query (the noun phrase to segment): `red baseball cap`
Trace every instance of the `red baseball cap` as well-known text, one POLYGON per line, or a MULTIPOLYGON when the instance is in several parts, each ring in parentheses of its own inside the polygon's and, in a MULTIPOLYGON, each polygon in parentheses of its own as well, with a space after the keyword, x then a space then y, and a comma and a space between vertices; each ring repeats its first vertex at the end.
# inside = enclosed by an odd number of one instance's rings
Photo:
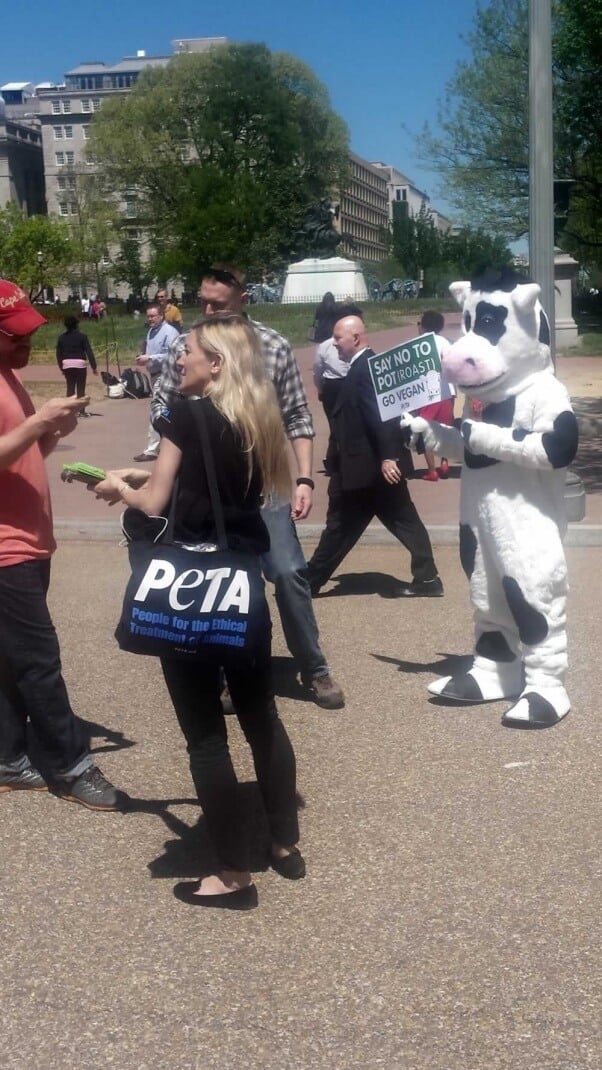
POLYGON ((0 329, 18 336, 26 336, 31 334, 39 327, 48 321, 33 308, 26 293, 14 283, 4 279, 0 279, 0 329))

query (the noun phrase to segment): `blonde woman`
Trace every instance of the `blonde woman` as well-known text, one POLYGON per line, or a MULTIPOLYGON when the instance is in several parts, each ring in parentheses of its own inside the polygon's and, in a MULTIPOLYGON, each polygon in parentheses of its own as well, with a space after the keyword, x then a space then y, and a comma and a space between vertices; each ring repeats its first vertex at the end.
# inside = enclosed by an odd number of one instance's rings
MULTIPOLYGON (((202 405, 211 440, 229 547, 259 555, 269 550, 269 537, 260 513, 261 496, 290 494, 286 443, 275 392, 264 371, 264 363, 255 333, 242 316, 221 312, 198 322, 187 335, 185 351, 178 361, 182 393, 195 400, 179 401, 161 420, 162 447, 152 474, 131 468, 111 473, 93 490, 110 503, 119 501, 153 515, 165 514, 178 476, 175 539, 185 543, 217 542, 197 426, 191 406, 202 405)), ((191 905, 249 909, 257 905, 257 892, 249 870, 249 852, 237 780, 229 753, 225 721, 220 701, 220 671, 163 657, 162 668, 181 729, 187 741, 191 772, 216 856, 217 870, 196 882, 182 882, 173 889, 177 898, 191 905)), ((227 675, 236 713, 251 750, 272 837, 271 866, 282 875, 294 880, 305 875, 305 863, 296 846, 299 835, 296 804, 294 752, 275 706, 271 681, 271 636, 266 633, 265 648, 252 668, 227 675)))

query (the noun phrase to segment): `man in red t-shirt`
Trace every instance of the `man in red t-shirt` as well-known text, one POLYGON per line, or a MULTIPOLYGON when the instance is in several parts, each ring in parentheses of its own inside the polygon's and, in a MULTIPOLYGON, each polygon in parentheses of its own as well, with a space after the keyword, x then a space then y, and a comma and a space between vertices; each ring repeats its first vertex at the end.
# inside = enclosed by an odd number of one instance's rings
POLYGON ((33 332, 46 321, 31 305, 25 293, 13 283, 0 278, 0 793, 16 790, 47 790, 47 782, 32 764, 28 754, 27 721, 31 722, 40 749, 40 764, 54 791, 63 798, 96 810, 121 810, 125 798, 106 780, 91 758, 87 728, 72 710, 61 671, 59 644, 46 602, 50 571, 50 558, 55 549, 48 483, 44 460, 61 438, 75 430, 78 414, 89 399, 57 398, 47 401, 37 413, 16 371, 29 361, 33 332))

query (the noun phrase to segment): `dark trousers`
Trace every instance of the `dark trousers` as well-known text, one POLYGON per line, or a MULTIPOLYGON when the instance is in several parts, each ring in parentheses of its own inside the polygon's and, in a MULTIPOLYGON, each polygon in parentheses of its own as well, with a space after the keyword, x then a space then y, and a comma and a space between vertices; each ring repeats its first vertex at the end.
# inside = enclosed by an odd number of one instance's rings
POLYGON ((88 753, 89 737, 84 724, 73 714, 61 670, 59 643, 47 606, 46 597, 50 574, 50 560, 27 562, 0 568, 0 764, 18 763, 28 753, 27 722, 31 722, 46 765, 51 773, 59 774, 68 772, 88 753))
POLYGON ((329 426, 329 438, 326 453, 324 460, 326 473, 330 473, 334 449, 333 438, 332 415, 333 410, 338 399, 341 388, 344 382, 343 378, 329 379, 323 378, 320 391, 321 400, 329 426))
POLYGON ((330 426, 332 412, 338 399, 341 388, 344 382, 344 378, 330 378, 332 379, 323 378, 321 383, 320 392, 321 399, 325 414, 330 426))
POLYGON ((407 484, 403 478, 400 484, 390 485, 383 478, 370 487, 346 491, 342 491, 340 476, 335 473, 329 481, 329 502, 325 528, 308 566, 308 578, 312 588, 324 585, 357 542, 372 519, 376 516, 410 553, 412 578, 419 582, 430 580, 436 577, 437 571, 428 534, 411 499, 407 484))
MULTIPOLYGON (((164 657, 161 662, 165 679, 181 729, 186 739, 192 777, 204 815, 219 869, 249 870, 249 850, 240 791, 228 746, 226 725, 220 701, 221 670, 164 657)), ((294 753, 284 725, 279 719, 274 700, 271 679, 269 648, 266 656, 250 670, 226 673, 233 702, 239 722, 251 749, 257 778, 273 841, 284 846, 294 846, 299 837, 296 801, 296 769, 294 753)))
POLYGON ((79 398, 85 396, 85 391, 87 375, 87 368, 68 368, 64 372, 66 383, 66 397, 76 396, 79 398))

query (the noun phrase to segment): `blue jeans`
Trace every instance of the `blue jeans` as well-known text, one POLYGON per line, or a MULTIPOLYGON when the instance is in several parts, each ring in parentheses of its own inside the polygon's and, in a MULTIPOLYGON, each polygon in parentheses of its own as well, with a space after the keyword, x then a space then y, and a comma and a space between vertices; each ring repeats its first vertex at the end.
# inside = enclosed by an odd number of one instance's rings
POLYGON ((263 506, 262 515, 270 536, 270 551, 261 557, 262 568, 266 579, 275 584, 275 595, 287 646, 298 664, 303 678, 307 680, 329 674, 329 667, 319 644, 319 633, 313 609, 311 593, 307 577, 307 564, 297 536, 296 528, 291 516, 290 502, 273 501, 263 506))

